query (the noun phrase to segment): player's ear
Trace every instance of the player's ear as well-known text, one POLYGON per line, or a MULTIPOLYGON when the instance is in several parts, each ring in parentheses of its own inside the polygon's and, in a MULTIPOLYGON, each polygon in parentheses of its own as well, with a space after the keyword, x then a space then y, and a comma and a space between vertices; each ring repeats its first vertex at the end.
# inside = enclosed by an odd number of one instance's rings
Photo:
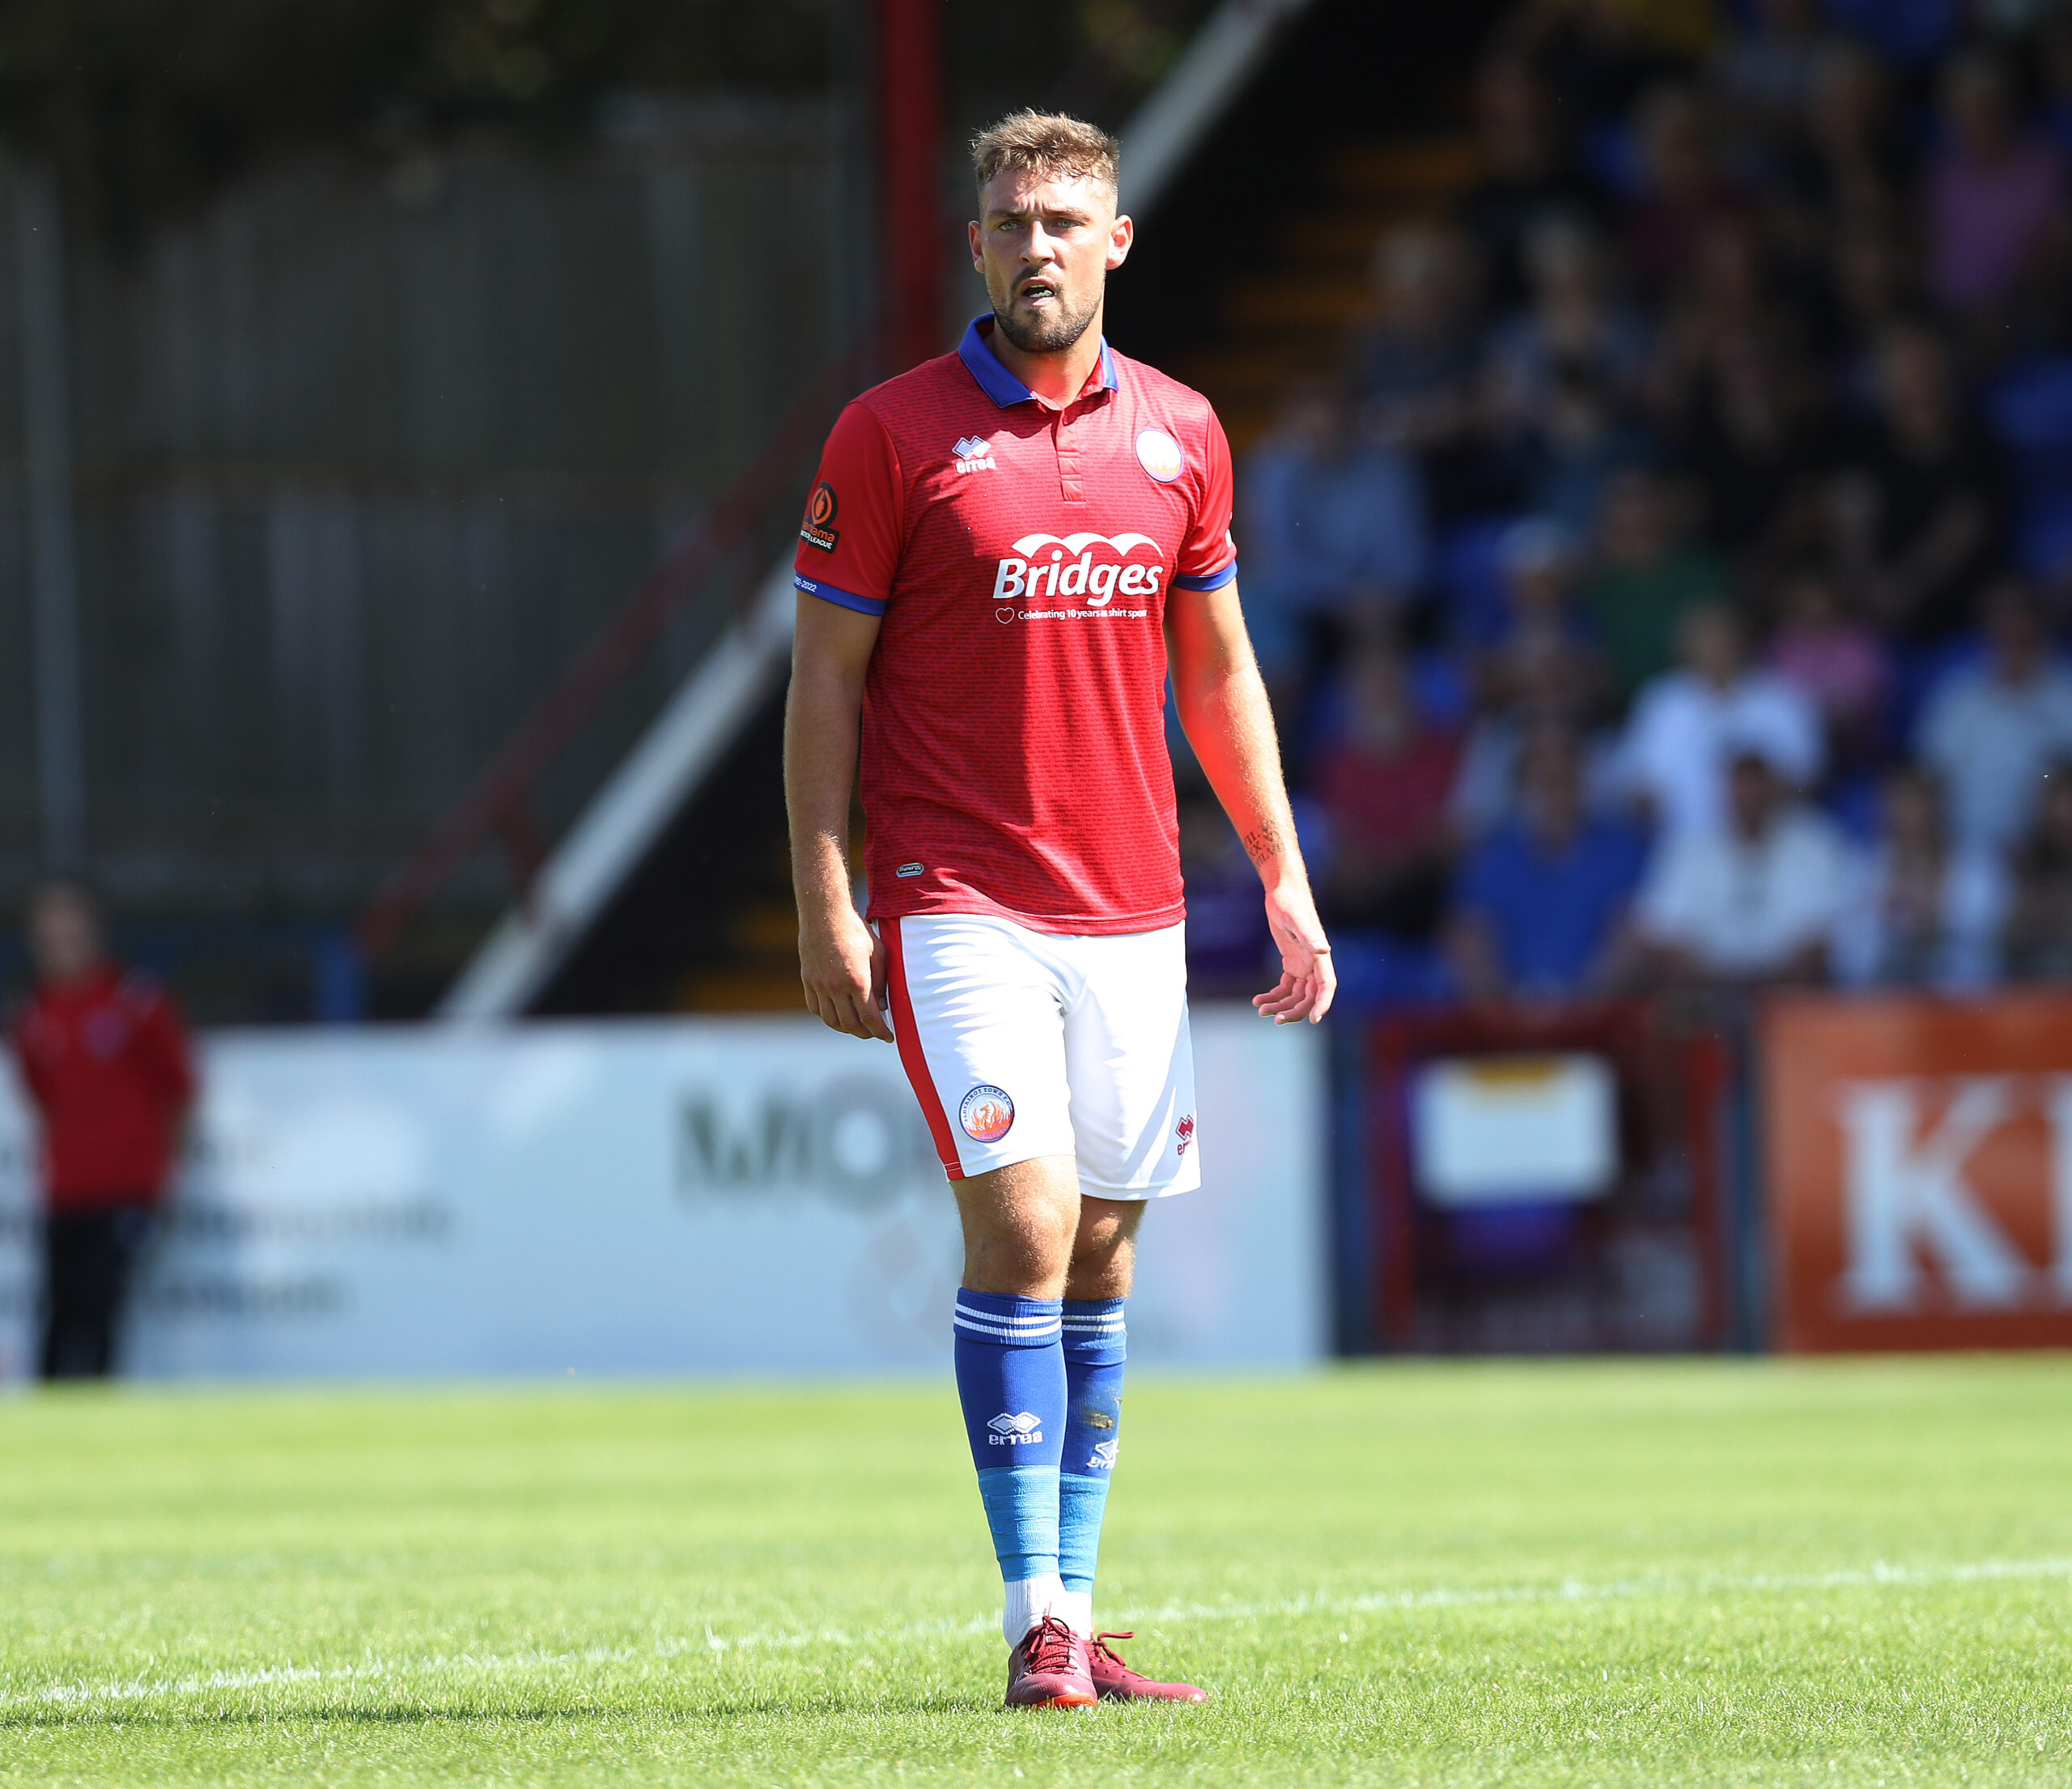
POLYGON ((1109 271, 1119 267, 1126 259, 1133 242, 1134 232, 1133 220, 1126 215, 1116 216, 1110 226, 1108 248, 1104 263, 1109 271))
POLYGON ((983 272, 983 264, 980 249, 981 225, 979 220, 971 220, 967 223, 967 240, 974 268, 983 272))

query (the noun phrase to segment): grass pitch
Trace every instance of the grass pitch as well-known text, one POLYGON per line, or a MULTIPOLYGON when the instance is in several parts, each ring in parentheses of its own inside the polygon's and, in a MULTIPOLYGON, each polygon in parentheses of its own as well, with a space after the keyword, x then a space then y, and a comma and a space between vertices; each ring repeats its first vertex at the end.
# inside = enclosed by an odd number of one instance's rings
POLYGON ((2072 1781, 2072 1365, 2041 1359, 1791 1365, 1726 1362, 1378 1367, 1284 1380, 1143 1380, 1131 1391, 1098 1613, 1138 1633, 1132 1661, 1211 1686, 1208 1706, 1004 1715, 993 1570, 949 1388, 630 1388, 33 1395, 0 1402, 0 1783, 690 1783, 2059 1784, 2072 1781))

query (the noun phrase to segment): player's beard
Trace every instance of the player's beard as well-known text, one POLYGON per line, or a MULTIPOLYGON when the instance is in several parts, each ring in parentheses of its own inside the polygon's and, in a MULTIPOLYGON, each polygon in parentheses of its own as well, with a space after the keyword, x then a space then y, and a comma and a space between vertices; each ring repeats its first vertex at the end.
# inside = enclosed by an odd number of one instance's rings
POLYGON ((1066 308, 1060 294, 1058 304, 1047 316, 1014 317, 995 307, 996 324, 1004 336, 1017 350, 1027 354, 1053 354, 1069 349, 1083 336, 1099 310, 1102 295, 1098 288, 1081 309, 1075 312, 1066 308))

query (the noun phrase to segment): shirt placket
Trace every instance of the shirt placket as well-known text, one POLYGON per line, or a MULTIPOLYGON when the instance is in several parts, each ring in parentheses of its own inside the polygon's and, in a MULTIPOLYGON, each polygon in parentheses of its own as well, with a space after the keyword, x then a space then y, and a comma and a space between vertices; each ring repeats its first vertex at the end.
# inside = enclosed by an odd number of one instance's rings
POLYGON ((1076 402, 1053 414, 1052 432, 1059 474, 1061 501, 1071 504, 1083 504, 1085 499, 1078 427, 1082 404, 1076 402))

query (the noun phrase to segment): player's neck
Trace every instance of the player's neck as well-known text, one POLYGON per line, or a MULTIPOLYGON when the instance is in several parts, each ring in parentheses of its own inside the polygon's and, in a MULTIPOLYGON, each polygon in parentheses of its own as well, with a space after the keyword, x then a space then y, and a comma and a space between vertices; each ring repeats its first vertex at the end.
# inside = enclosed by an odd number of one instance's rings
POLYGON ((987 336, 987 345, 1001 364, 1022 382, 1047 407, 1064 409, 1079 397, 1099 363, 1106 306, 1098 310, 1076 341, 1068 347, 1054 353, 1030 353, 1015 347, 996 322, 987 336))

